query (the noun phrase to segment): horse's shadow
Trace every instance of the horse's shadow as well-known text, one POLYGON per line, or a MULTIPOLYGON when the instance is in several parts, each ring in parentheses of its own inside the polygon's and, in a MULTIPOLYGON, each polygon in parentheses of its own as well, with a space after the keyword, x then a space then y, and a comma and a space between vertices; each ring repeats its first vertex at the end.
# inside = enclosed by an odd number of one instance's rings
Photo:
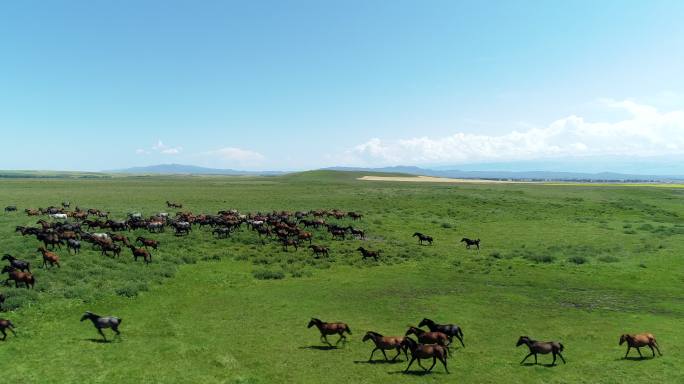
POLYGON ((646 361, 651 360, 655 358, 654 356, 649 356, 639 357, 633 356, 629 356, 627 357, 617 358, 614 360, 619 361, 646 361))
POLYGON ((366 360, 357 360, 353 362, 356 364, 362 364, 377 365, 375 364, 384 365, 391 365, 400 363, 404 363, 407 361, 399 359, 395 360, 370 360, 372 361, 366 360))
POLYGON ((558 364, 553 364, 549 363, 543 364, 545 363, 526 363, 528 362, 524 363, 521 365, 526 367, 535 366, 539 366, 547 368, 552 368, 558 366, 558 364))
POLYGON ((411 370, 407 372, 403 370, 389 372, 387 373, 392 375, 396 374, 400 374, 414 376, 420 377, 433 374, 440 374, 444 373, 445 375, 445 372, 427 371, 420 369, 422 370, 411 370))
POLYGON ((335 345, 331 346, 325 345, 311 345, 309 346, 303 346, 298 348, 300 349, 319 350, 326 351, 331 350, 335 350, 340 349, 339 347, 335 345))

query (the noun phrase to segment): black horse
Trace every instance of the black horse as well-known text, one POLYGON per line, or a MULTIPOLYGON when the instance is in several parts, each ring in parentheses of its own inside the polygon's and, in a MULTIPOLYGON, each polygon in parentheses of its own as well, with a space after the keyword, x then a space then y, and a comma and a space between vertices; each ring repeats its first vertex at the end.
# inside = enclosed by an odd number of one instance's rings
POLYGON ((479 251, 480 247, 480 240, 479 238, 475 240, 470 239, 466 238, 462 238, 461 242, 463 242, 466 244, 466 248, 470 250, 471 246, 476 246, 479 251))
POLYGON ((13 205, 9 206, 6 206, 4 209, 5 212, 12 212, 17 211, 17 207, 13 205))
POLYGON ((8 260, 11 266, 16 269, 23 271, 21 272, 27 272, 25 271, 31 272, 30 269, 30 263, 26 261, 18 259, 13 256, 9 254, 5 254, 2 256, 2 260, 8 260))
POLYGON ((453 337, 456 337, 464 348, 465 346, 463 340, 464 336, 462 330, 458 325, 452 324, 438 324, 428 318, 424 318, 419 324, 418 327, 427 326, 431 332, 441 332, 445 334, 449 337, 449 343, 451 344, 453 337))
POLYGON ((423 244, 423 242, 428 242, 431 246, 433 242, 433 238, 430 236, 417 232, 416 232, 411 236, 414 237, 418 237, 419 242, 422 246, 423 244))
POLYGON ((110 328, 116 333, 116 337, 120 335, 118 328, 122 321, 122 319, 113 316, 103 317, 93 313, 86 311, 81 318, 81 322, 87 319, 91 320, 91 321, 98 331, 103 337, 106 342, 107 340, 105 335, 101 330, 105 328, 110 328))

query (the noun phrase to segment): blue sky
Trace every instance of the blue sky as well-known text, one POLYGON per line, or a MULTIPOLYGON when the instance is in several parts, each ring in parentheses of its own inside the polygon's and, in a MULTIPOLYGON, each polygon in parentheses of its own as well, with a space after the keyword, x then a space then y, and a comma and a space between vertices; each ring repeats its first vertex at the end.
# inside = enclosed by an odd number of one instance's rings
POLYGON ((292 170, 337 165, 370 166, 398 165, 453 166, 488 163, 563 164, 606 164, 606 170, 638 171, 638 164, 651 164, 654 171, 670 172, 684 155, 684 1, 249 1, 46 1, 7 2, 0 5, 0 129, 3 145, 0 154, 0 169, 100 170, 170 162, 227 168, 292 170))

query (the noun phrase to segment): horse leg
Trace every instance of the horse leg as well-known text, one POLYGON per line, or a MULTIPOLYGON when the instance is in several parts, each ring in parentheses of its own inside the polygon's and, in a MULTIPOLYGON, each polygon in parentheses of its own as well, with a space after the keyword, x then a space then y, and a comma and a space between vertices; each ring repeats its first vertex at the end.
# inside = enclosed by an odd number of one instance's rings
POLYGON ((418 365, 425 371, 427 371, 427 369, 422 365, 421 360, 422 359, 418 358, 418 365))
POLYGON ((384 356, 386 361, 388 360, 388 358, 386 354, 385 350, 381 349, 381 353, 382 352, 384 356))
POLYGON ((554 350, 553 355, 553 360, 551 365, 554 366, 555 366, 557 355, 557 354, 554 350))
POLYGON ((101 328, 97 328, 98 332, 101 334, 105 341, 105 342, 107 341, 106 337, 101 328))
POLYGON ((626 359, 631 348, 632 347, 628 345, 628 347, 626 353, 624 357, 626 359))
POLYGON ((559 357, 560 357, 564 364, 566 364, 566 362, 564 358, 560 352, 557 353, 559 357))
POLYGON ((436 363, 436 356, 433 356, 433 364, 431 366, 428 370, 428 372, 432 370, 434 367, 436 363))
POLYGON ((417 357, 413 356, 412 357, 407 367, 404 372, 408 372, 409 369, 412 364, 416 358, 417 357))
POLYGON ((652 345, 650 344, 647 346, 651 349, 652 353, 652 357, 655 357, 655 351, 652 345))
POLYGON ((116 336, 119 336, 120 335, 120 331, 118 331, 118 326, 114 327, 112 327, 112 329, 116 334, 116 336))
POLYGON ((636 347, 637 350, 639 354, 640 358, 644 359, 643 358, 643 356, 641 352, 640 351, 640 347, 636 347))
POLYGON ((440 357, 440 361, 441 361, 444 367, 447 374, 449 374, 450 373, 447 367, 447 363, 446 358, 442 357, 440 357))
POLYGON ((396 360, 401 353, 401 351, 400 347, 397 347, 397 354, 393 357, 392 361, 396 361, 396 360))
POLYGON ((528 358, 534 354, 531 351, 529 354, 525 356, 525 358, 520 362, 521 366, 526 360, 528 358))
POLYGON ((376 347, 375 350, 374 348, 370 356, 368 361, 371 362, 373 357, 374 352, 378 350, 379 348, 380 347, 376 347))
POLYGON ((331 347, 333 346, 328 340, 326 336, 327 335, 323 335, 321 336, 323 340, 323 341, 331 347))
POLYGON ((662 354, 659 349, 657 342, 654 339, 653 343, 652 343, 655 348, 660 356, 662 356, 662 354))
POLYGON ((534 353, 535 363, 535 365, 538 364, 537 359, 537 355, 538 354, 534 353))
POLYGON ((3 336, 2 340, 4 341, 5 340, 7 336, 5 330, 6 329, 0 329, 0 331, 3 335, 3 336))

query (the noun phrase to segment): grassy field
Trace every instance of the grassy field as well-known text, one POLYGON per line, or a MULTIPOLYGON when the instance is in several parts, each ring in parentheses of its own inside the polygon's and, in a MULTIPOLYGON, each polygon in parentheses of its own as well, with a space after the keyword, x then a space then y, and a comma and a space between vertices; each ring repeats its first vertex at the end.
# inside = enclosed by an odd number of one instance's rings
MULTIPOLYGON (((196 229, 185 239, 168 234, 152 235, 163 243, 149 267, 133 261, 126 249, 119 260, 106 258, 86 247, 79 256, 61 252, 62 269, 36 269, 37 289, 29 291, 8 286, 0 289, 8 297, 1 315, 17 324, 17 334, 0 343, 0 367, 4 381, 24 383, 103 382, 272 383, 450 382, 493 383, 584 383, 683 382, 684 260, 684 189, 631 186, 442 184, 358 181, 355 173, 314 172, 278 177, 135 177, 104 179, 0 179, 0 205, 38 208, 69 200, 76 206, 109 210, 115 218, 137 210, 147 215, 166 210, 164 200, 178 200, 195 213, 234 208, 244 211, 330 209, 355 210, 366 216, 355 224, 367 230, 368 240, 332 241, 324 231, 316 232, 314 242, 332 247, 328 260, 315 260, 307 250, 286 253, 276 244, 262 245, 254 234, 245 230, 228 239, 215 240, 207 230, 196 229), (372 346, 360 340, 366 330, 398 335, 425 317, 463 326, 466 348, 454 348, 447 376, 440 365, 430 374, 401 374, 407 361, 367 363, 372 346), (528 352, 514 346, 519 335, 563 341, 567 363, 554 367, 517 364, 528 352), (665 356, 656 359, 622 360, 626 348, 617 346, 620 333, 644 331, 656 334, 665 356), (347 322, 354 332, 345 348, 323 349, 316 330, 305 328, 311 316, 347 322), (85 310, 122 317, 122 336, 112 343, 100 343, 93 325, 77 321, 85 310), (362 261, 355 249, 360 245, 384 251, 380 262, 362 261), (467 251, 458 241, 463 237, 482 238, 482 250, 467 251), (434 246, 419 246, 411 234, 417 230, 434 236, 434 246)), ((0 214, 0 251, 38 262, 37 241, 14 234, 15 225, 35 225, 36 220, 21 212, 0 214)), ((540 363, 550 362, 550 356, 540 356, 540 363)))

